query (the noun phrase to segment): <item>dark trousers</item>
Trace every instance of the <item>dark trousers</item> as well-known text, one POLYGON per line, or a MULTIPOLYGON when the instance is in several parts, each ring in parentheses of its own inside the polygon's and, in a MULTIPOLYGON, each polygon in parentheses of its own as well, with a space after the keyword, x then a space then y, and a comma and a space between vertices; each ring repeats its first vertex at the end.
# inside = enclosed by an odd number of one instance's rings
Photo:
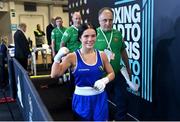
POLYGON ((27 70, 28 63, 28 59, 26 58, 17 58, 16 56, 17 61, 22 65, 25 70, 27 70))
POLYGON ((126 91, 127 86, 126 82, 124 78, 120 72, 115 75, 115 79, 114 80, 107 84, 106 89, 108 94, 109 100, 113 102, 117 106, 111 105, 113 104, 109 105, 110 107, 110 112, 111 110, 110 114, 111 118, 109 119, 116 120, 126 120, 127 108, 127 89, 126 91))

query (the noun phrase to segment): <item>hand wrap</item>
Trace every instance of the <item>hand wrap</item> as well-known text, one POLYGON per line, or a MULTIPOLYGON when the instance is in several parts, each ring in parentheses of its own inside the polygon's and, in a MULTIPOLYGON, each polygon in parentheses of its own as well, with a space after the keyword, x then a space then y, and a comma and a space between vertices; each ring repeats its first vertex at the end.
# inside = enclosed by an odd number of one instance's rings
POLYGON ((99 91, 103 91, 105 89, 106 85, 109 81, 109 79, 110 78, 107 77, 103 78, 99 80, 97 80, 94 84, 94 88, 98 90, 99 91))
POLYGON ((139 87, 139 85, 130 81, 129 75, 126 68, 124 67, 122 67, 121 70, 120 70, 126 81, 130 88, 134 91, 138 91, 139 87))
POLYGON ((69 53, 69 49, 65 47, 61 47, 63 48, 60 48, 58 52, 55 56, 54 58, 54 62, 59 63, 60 63, 61 58, 65 55, 69 53))

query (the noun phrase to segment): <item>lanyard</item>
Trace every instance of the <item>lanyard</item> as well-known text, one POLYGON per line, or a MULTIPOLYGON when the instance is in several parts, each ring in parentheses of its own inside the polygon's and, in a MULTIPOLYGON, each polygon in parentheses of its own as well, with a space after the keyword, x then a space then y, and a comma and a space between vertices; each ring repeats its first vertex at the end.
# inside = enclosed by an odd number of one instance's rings
POLYGON ((78 31, 78 28, 73 25, 72 26, 73 28, 78 31))
POLYGON ((103 35, 105 39, 108 46, 107 49, 110 49, 111 52, 112 50, 110 46, 112 39, 113 35, 113 31, 111 31, 111 34, 109 42, 105 34, 100 27, 101 32, 103 35))
POLYGON ((58 29, 61 34, 63 34, 63 33, 60 28, 59 26, 58 29))

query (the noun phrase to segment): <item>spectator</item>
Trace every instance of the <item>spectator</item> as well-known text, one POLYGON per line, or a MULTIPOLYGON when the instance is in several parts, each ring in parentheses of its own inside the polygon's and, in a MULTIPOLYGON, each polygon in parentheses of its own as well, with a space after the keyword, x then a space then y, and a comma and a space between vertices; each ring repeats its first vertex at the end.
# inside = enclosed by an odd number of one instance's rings
POLYGON ((5 41, 2 39, 0 43, 0 89, 4 87, 6 85, 5 78, 5 66, 7 55, 7 48, 5 44, 5 41))
POLYGON ((29 44, 27 39, 25 35, 26 29, 27 27, 25 23, 20 23, 17 30, 14 35, 15 49, 15 57, 24 68, 25 69, 27 70, 28 60, 28 56, 30 56, 31 55, 29 47, 29 44))
POLYGON ((113 12, 110 7, 105 7, 99 10, 99 21, 100 27, 97 28, 97 32, 98 34, 97 39, 95 44, 95 48, 105 52, 106 53, 111 64, 114 70, 116 76, 113 82, 109 83, 106 88, 107 88, 107 92, 110 100, 114 102, 116 105, 115 114, 114 112, 112 120, 126 120, 127 106, 127 100, 126 98, 127 94, 126 87, 126 83, 122 80, 124 79, 121 73, 120 74, 120 69, 124 66, 119 64, 122 58, 127 68, 127 69, 129 77, 131 78, 131 71, 129 66, 127 53, 125 47, 126 49, 126 46, 123 40, 121 32, 112 28, 113 22, 113 12))
MULTIPOLYGON (((41 29, 41 28, 40 24, 37 24, 37 27, 35 31, 34 32, 36 43, 36 47, 42 47, 42 44, 44 44, 44 38, 45 34, 41 29)), ((38 52, 36 52, 36 59, 38 59, 38 52)), ((43 51, 42 53, 41 51, 42 57, 44 57, 43 51)))
POLYGON ((52 31, 55 27, 55 19, 53 18, 51 18, 51 22, 46 28, 46 33, 47 41, 50 48, 51 46, 51 33, 52 31))
POLYGON ((73 16, 72 17, 73 25, 66 30, 63 35, 61 43, 61 47, 65 47, 64 46, 68 48, 70 51, 71 52, 75 51, 80 48, 80 44, 81 44, 78 40, 78 27, 80 26, 81 22, 81 17, 80 12, 74 12, 73 16))
POLYGON ((58 51, 60 47, 61 39, 63 35, 63 33, 64 33, 66 29, 63 25, 63 21, 61 17, 56 17, 55 20, 56 24, 56 28, 53 29, 51 34, 51 38, 52 42, 51 40, 52 52, 52 56, 54 57, 58 51))

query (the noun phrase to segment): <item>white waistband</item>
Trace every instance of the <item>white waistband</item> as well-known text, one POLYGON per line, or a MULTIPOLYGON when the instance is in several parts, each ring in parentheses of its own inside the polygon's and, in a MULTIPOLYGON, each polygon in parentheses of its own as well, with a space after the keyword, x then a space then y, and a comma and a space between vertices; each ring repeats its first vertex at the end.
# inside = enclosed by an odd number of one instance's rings
POLYGON ((80 87, 76 86, 75 89, 74 94, 86 96, 96 95, 101 93, 105 90, 102 91, 99 91, 95 89, 92 87, 80 87))

